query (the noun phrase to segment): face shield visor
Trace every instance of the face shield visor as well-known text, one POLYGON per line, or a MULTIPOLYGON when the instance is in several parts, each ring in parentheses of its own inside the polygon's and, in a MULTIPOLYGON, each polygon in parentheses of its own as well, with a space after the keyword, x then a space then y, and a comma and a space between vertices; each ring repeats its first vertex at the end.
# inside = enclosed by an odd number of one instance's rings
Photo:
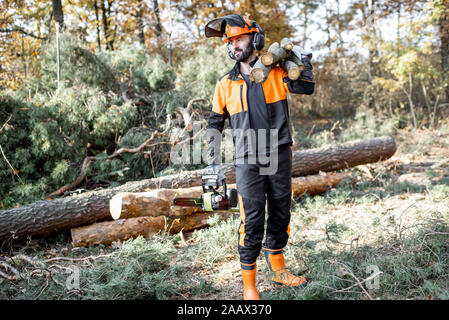
POLYGON ((219 37, 224 40, 237 35, 255 32, 259 32, 259 30, 254 23, 253 26, 250 21, 245 19, 241 16, 237 14, 233 14, 217 18, 212 20, 206 24, 205 29, 205 36, 209 38, 210 37, 219 37))

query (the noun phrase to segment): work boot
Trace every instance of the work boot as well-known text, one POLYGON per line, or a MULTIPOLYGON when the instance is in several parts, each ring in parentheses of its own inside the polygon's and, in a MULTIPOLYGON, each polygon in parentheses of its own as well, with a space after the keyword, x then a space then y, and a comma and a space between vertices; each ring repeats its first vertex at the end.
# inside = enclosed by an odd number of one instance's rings
POLYGON ((241 273, 243 281, 243 299, 246 300, 260 300, 260 298, 256 288, 256 277, 257 269, 255 264, 251 266, 243 265, 242 263, 241 273))
POLYGON ((296 276, 292 274, 286 269, 285 264, 284 257, 282 249, 274 250, 263 248, 264 255, 270 271, 273 273, 271 280, 278 283, 288 286, 295 287, 303 284, 307 281, 305 277, 301 276, 296 276))

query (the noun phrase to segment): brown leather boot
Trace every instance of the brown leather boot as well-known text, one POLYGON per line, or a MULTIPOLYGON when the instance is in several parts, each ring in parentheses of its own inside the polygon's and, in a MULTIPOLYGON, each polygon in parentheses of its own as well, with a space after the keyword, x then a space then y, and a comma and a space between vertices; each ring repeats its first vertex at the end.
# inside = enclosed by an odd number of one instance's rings
POLYGON ((246 300, 260 300, 260 298, 256 288, 256 277, 257 269, 255 264, 251 266, 247 266, 242 264, 241 273, 243 281, 243 299, 246 300))
POLYGON ((282 249, 274 250, 263 248, 263 250, 269 269, 273 274, 271 280, 278 283, 288 286, 295 287, 299 285, 303 284, 307 282, 306 278, 302 276, 296 276, 292 274, 286 269, 285 264, 284 257, 282 249))

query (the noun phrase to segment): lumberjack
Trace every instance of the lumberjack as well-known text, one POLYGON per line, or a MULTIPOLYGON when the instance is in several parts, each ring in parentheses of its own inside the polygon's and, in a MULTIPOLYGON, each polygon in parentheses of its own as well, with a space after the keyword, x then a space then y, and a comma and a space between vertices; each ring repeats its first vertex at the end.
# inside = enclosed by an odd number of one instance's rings
MULTIPOLYGON (((263 69, 264 61, 259 61, 256 51, 264 48, 264 34, 260 26, 255 22, 235 14, 211 20, 205 27, 206 37, 222 37, 227 46, 229 57, 237 61, 234 68, 219 79, 216 85, 207 131, 207 168, 210 173, 221 175, 220 138, 227 117, 234 134, 236 182, 241 221, 238 233, 238 246, 244 290, 242 298, 251 300, 260 299, 255 285, 256 279, 256 259, 262 249, 274 282, 294 287, 306 283, 306 278, 293 275, 285 267, 283 252, 289 238, 292 191, 291 175, 292 171, 292 139, 289 126, 289 114, 286 94, 291 93, 311 95, 314 91, 314 85, 310 56, 301 56, 300 64, 304 66, 299 77, 292 81, 284 69, 274 64, 264 68, 262 79, 251 77, 251 72, 257 65, 263 69), (261 244, 264 236, 265 205, 268 201, 268 217, 265 243, 261 244), (236 137, 234 131, 250 131, 247 139, 236 137), (274 160, 276 171, 262 174, 265 167, 270 166, 274 160), (254 139, 254 137, 264 137, 265 139, 254 139), (255 135, 250 134, 255 130, 255 135), (277 154, 273 159, 272 154, 277 154)), ((288 56, 277 53, 271 63, 275 63, 288 56)))

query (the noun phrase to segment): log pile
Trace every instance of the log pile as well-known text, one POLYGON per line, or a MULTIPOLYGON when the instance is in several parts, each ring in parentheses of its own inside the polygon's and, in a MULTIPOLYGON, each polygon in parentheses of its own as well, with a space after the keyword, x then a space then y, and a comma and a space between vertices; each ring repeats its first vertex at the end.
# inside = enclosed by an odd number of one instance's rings
MULTIPOLYGON (((181 230, 187 231, 207 226, 207 220, 216 213, 222 220, 239 213, 221 212, 203 212, 197 208, 172 207, 173 197, 200 197, 201 191, 200 184, 204 170, 195 170, 157 178, 127 183, 119 187, 88 192, 63 198, 44 200, 20 207, 0 211, 0 243, 30 237, 43 237, 54 233, 71 230, 74 246, 84 246, 99 243, 110 243, 117 240, 124 240, 139 234, 146 236, 159 232, 177 233, 181 230)), ((363 164, 377 162, 390 158, 396 151, 395 141, 390 137, 382 137, 373 139, 351 142, 334 146, 293 152, 292 176, 293 196, 299 197, 306 193, 312 195, 322 193, 338 184, 347 174, 343 172, 334 172, 363 164)), ((235 183, 235 170, 232 164, 221 166, 227 177, 228 185, 235 183)))
MULTIPOLYGON (((196 229, 208 226, 207 220, 213 216, 217 216, 221 221, 235 215, 230 211, 203 212, 201 208, 172 206, 174 197, 200 197, 202 192, 201 187, 180 189, 157 189, 147 192, 133 193, 125 192, 114 195, 110 201, 110 212, 115 221, 107 221, 71 229, 73 247, 88 246, 99 244, 109 244, 118 240, 123 241, 139 235, 149 237, 159 232, 166 232, 173 234, 183 231, 187 232, 196 229)), ((340 183, 348 174, 344 172, 340 172, 292 178, 292 191, 293 197, 300 197, 306 193, 310 195, 321 194, 340 183)), ((228 188, 235 188, 235 185, 228 185, 228 188)))
POLYGON ((301 59, 302 51, 300 47, 293 45, 290 39, 284 37, 280 43, 274 42, 255 64, 252 69, 250 75, 250 81, 257 83, 261 83, 265 81, 272 68, 273 67, 279 64, 287 73, 290 80, 294 80, 298 79, 302 70, 304 70, 304 66, 301 59))

